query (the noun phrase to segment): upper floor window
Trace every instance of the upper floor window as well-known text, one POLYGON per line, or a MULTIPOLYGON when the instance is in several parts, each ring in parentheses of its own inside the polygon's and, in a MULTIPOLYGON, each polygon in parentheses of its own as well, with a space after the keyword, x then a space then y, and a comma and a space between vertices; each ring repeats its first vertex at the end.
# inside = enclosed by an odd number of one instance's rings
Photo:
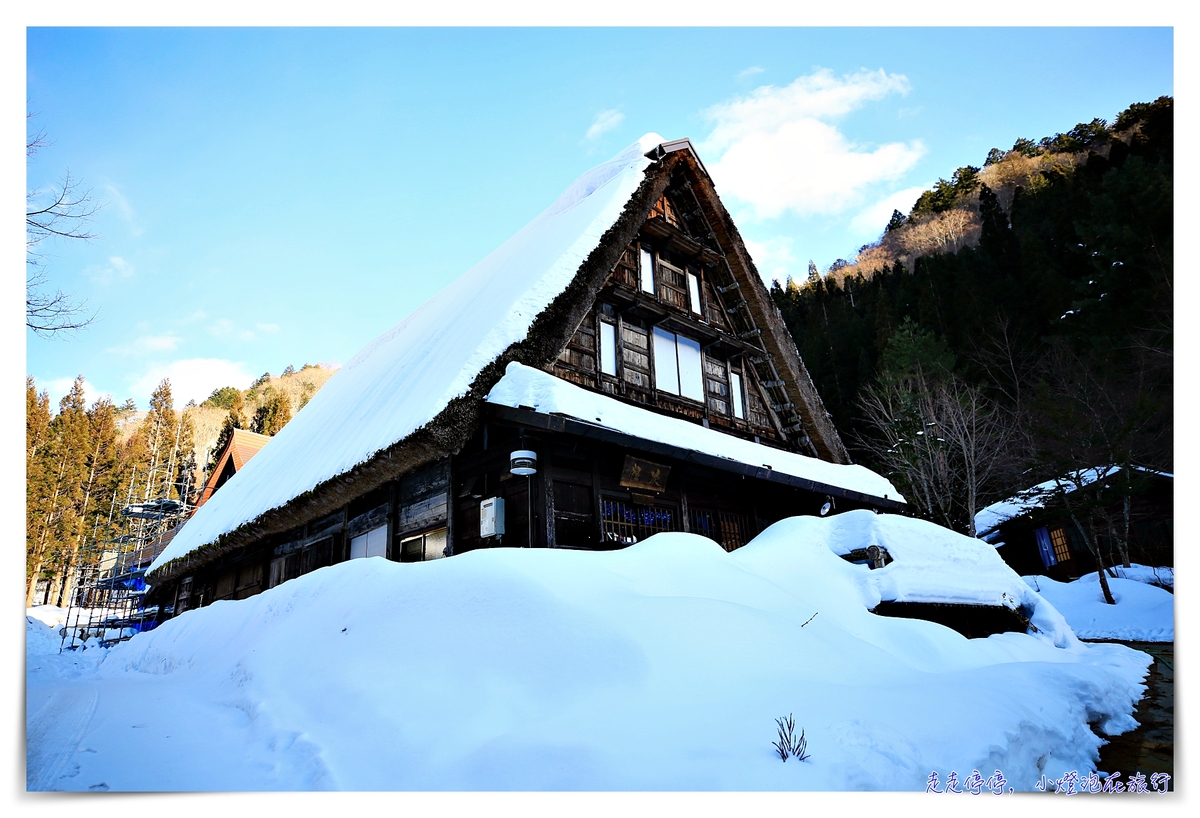
POLYGON ((740 419, 745 419, 745 414, 742 391, 742 378, 739 373, 730 371, 730 392, 732 403, 734 416, 740 419))
POLYGON ((704 401, 704 383, 701 350, 699 342, 656 326, 653 331, 655 385, 659 391, 680 395, 699 402, 704 401))
POLYGON ((617 360, 616 327, 613 323, 601 320, 600 325, 599 345, 600 367, 602 374, 617 376, 617 360))
POLYGON ((702 315, 699 277, 695 273, 688 271, 687 276, 689 303, 692 314, 702 315))
POLYGON ((642 291, 647 293, 654 294, 655 290, 654 281, 654 260, 652 251, 648 248, 644 246, 640 248, 639 257, 639 286, 642 291))

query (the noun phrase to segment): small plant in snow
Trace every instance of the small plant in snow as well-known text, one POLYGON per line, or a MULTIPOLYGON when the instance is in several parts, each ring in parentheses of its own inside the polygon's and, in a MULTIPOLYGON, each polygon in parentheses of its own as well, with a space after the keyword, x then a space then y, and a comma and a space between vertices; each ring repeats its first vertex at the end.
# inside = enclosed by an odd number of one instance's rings
POLYGON ((789 757, 793 757, 802 762, 810 757, 807 751, 807 742, 803 728, 799 737, 795 736, 794 731, 795 725, 793 717, 790 713, 786 718, 776 718, 778 733, 778 741, 771 743, 784 763, 789 757))

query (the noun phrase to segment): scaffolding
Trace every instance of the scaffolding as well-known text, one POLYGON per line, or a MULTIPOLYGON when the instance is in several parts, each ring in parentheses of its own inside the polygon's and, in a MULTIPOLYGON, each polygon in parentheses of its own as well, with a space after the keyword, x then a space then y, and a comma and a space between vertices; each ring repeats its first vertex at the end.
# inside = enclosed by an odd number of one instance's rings
POLYGON ((152 461, 146 474, 144 488, 139 493, 136 469, 132 476, 124 502, 114 493, 106 522, 97 514, 89 541, 81 548, 71 573, 72 587, 68 598, 60 651, 95 645, 108 647, 157 626, 162 619, 158 605, 146 606, 146 570, 172 539, 177 529, 194 512, 194 505, 188 502, 191 479, 190 470, 181 484, 173 482, 179 434, 167 464, 152 461), (165 476, 158 475, 165 464, 165 476))

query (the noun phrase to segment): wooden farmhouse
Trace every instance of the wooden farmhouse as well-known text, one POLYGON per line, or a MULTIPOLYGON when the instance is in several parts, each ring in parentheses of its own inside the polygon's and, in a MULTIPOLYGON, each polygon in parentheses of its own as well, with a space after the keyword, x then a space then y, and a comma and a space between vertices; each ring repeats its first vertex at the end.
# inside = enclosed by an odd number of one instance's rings
POLYGON ((533 222, 395 327, 365 346, 296 417, 199 509, 149 569, 153 598, 166 617, 220 599, 246 597, 335 562, 373 556, 404 562, 436 559, 487 547, 617 549, 667 530, 703 534, 732 551, 779 518, 863 508, 898 510, 905 502, 886 479, 852 463, 742 240, 691 142, 648 135, 618 156, 584 174, 533 222))
MULTIPOLYGON (((1083 470, 1070 479, 1051 480, 984 508, 975 517, 978 536, 996 547, 998 555, 1020 575, 1044 575, 1060 581, 1070 581, 1098 569, 1096 561, 1076 521, 1084 515, 1081 511, 1074 520, 1062 503, 1053 500, 1061 491, 1076 491, 1079 484, 1100 492, 1125 481, 1121 467, 1111 466, 1083 470)), ((1099 525, 1099 548, 1107 556, 1105 566, 1119 564, 1118 551, 1111 540, 1117 536, 1125 538, 1131 561, 1150 566, 1173 566, 1173 474, 1138 468, 1134 470, 1128 506, 1122 497, 1114 497, 1092 513, 1106 524, 1099 525), (1125 535, 1126 511, 1128 515, 1128 531, 1125 535)))

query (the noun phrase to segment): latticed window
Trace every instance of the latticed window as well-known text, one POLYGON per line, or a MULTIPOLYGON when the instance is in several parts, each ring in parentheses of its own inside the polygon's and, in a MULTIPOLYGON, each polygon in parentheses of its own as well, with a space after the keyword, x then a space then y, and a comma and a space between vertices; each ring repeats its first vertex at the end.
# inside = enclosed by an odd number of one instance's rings
POLYGON ((689 299, 686 276, 684 270, 660 258, 657 266, 658 280, 658 296, 664 301, 681 311, 687 311, 689 307, 689 299))
POLYGON ((679 530, 677 513, 672 506, 642 505, 611 498, 604 498, 601 504, 602 522, 605 539, 607 543, 615 545, 631 545, 659 532, 679 530))
POLYGON ((1061 526, 1050 530, 1050 535, 1055 557, 1059 562, 1069 560, 1071 556, 1065 530, 1061 526))
POLYGON ((729 552, 746 544, 754 535, 749 515, 729 512, 692 508, 689 511, 689 526, 692 533, 707 537, 719 543, 729 552))

